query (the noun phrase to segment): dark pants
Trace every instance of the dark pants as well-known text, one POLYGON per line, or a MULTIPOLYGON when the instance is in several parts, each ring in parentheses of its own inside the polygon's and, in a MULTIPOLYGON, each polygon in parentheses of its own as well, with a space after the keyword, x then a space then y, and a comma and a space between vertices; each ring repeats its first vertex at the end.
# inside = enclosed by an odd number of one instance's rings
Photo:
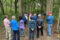
POLYGON ((39 29, 37 26, 37 38, 39 38, 39 31, 41 31, 41 35, 43 36, 43 27, 39 29))
POLYGON ((35 30, 33 32, 30 28, 29 30, 29 40, 32 40, 30 39, 34 40, 35 30))
POLYGON ((13 40, 16 40, 16 33, 17 35, 17 40, 20 40, 19 30, 17 31, 13 31, 13 40))

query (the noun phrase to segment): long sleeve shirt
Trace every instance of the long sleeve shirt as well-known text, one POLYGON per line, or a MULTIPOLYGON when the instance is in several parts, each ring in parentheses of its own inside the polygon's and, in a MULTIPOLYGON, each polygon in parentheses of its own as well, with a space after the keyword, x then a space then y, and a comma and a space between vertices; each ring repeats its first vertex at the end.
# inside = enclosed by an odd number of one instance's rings
POLYGON ((10 26, 10 22, 6 17, 4 20, 4 25, 5 27, 9 27, 10 26))
POLYGON ((32 29, 30 28, 35 29, 36 28, 36 24, 35 20, 30 20, 29 23, 29 28, 32 29))
POLYGON ((19 26, 17 21, 16 20, 12 20, 10 24, 11 24, 12 30, 17 31, 15 30, 19 30, 19 26))

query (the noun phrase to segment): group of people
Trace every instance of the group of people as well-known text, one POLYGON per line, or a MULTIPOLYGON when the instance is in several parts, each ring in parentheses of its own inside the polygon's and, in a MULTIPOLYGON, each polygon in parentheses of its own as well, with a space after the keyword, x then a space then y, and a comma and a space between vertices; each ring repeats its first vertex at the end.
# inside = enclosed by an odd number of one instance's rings
MULTIPOLYGON (((41 31, 41 34, 43 36, 44 34, 43 35, 44 19, 43 19, 41 14, 39 14, 38 15, 35 12, 33 16, 31 12, 29 15, 28 14, 24 14, 24 16, 21 16, 19 17, 20 20, 18 24, 18 21, 17 21, 15 16, 12 16, 12 20, 10 22, 7 15, 6 15, 4 19, 4 25, 6 30, 6 38, 7 40, 12 40, 12 38, 11 38, 11 31, 13 31, 13 40, 16 40, 16 37, 17 37, 17 40, 20 40, 20 35, 22 37, 24 36, 24 30, 25 30, 25 28, 27 28, 27 27, 25 27, 25 24, 27 24, 27 19, 29 22, 28 22, 28 28, 29 28, 29 40, 31 40, 31 39, 34 40, 34 37, 35 37, 35 31, 37 31, 37 38, 39 40, 39 35, 40 34, 39 31, 41 31), (13 29, 11 30, 11 28, 13 29), (19 25, 19 24, 21 24, 19 25), (17 36, 16 36, 17 35, 17 36)), ((51 26, 52 26, 54 20, 54 16, 52 16, 52 12, 50 10, 49 15, 46 20, 47 20, 47 23, 48 23, 48 36, 51 36, 51 26)), ((44 16, 45 16, 45 15, 44 16)))

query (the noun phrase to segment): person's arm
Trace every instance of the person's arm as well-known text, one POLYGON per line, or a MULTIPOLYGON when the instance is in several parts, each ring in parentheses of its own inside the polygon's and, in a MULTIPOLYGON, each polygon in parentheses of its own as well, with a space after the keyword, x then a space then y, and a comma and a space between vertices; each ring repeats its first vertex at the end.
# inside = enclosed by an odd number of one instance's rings
POLYGON ((29 28, 31 28, 31 22, 29 20, 29 28))
POLYGON ((10 22, 10 26, 12 27, 12 22, 10 22))
POLYGON ((10 26, 10 21, 8 20, 7 21, 7 22, 10 26))
POLYGON ((42 18, 42 24, 41 22, 43 28, 44 25, 44 22, 42 18))
POLYGON ((38 27, 38 19, 36 22, 36 26, 38 27))
POLYGON ((36 27, 36 21, 35 23, 35 27, 34 30, 36 27))
POLYGON ((49 21, 48 16, 46 20, 48 22, 49 21))
POLYGON ((53 24, 54 22, 54 15, 53 17, 53 24))
POLYGON ((18 23, 19 22, 15 21, 17 27, 19 27, 18 23))

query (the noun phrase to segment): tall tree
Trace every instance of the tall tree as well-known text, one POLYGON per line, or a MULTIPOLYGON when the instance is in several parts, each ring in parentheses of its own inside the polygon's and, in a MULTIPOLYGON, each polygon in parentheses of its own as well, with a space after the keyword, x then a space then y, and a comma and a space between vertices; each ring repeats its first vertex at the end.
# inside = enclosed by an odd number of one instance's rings
POLYGON ((18 0, 15 0, 15 13, 17 13, 17 6, 18 0))
POLYGON ((10 0, 10 4, 11 2, 10 6, 11 6, 10 10, 11 12, 12 4, 12 0, 10 0))
POLYGON ((60 7, 59 9, 59 14, 57 26, 57 32, 59 28, 60 18, 60 7))
POLYGON ((47 8, 46 12, 48 16, 49 11, 52 11, 53 7, 53 0, 47 0, 47 7, 46 10, 47 8))
POLYGON ((42 4, 41 2, 41 13, 43 13, 43 7, 44 3, 43 2, 45 1, 41 0, 42 4))
POLYGON ((0 0, 0 4, 1 10, 4 16, 4 9, 2 1, 0 0))
POLYGON ((22 0, 19 0, 19 11, 21 17, 22 15, 22 0))

